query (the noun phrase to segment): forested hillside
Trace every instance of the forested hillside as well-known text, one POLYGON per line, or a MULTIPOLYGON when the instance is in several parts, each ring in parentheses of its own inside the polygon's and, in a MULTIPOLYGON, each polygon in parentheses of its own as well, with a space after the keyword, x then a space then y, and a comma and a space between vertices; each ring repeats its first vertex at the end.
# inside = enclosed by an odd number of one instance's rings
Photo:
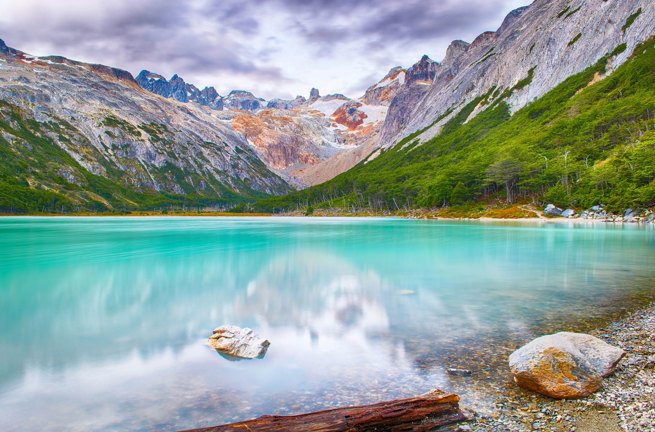
POLYGON ((505 99, 532 81, 532 71, 512 89, 501 92, 495 89, 465 106, 447 123, 440 134, 422 144, 417 138, 421 131, 404 138, 398 145, 371 156, 351 170, 321 185, 285 196, 260 200, 253 208, 257 210, 285 211, 316 206, 356 209, 394 210, 406 207, 438 207, 477 201, 505 200, 508 204, 518 201, 550 202, 560 206, 586 207, 600 203, 606 204, 611 211, 631 206, 654 206, 655 199, 655 37, 637 46, 628 61, 610 75, 604 76, 609 62, 627 48, 621 44, 593 66, 569 78, 539 99, 532 102, 512 115, 505 99), (476 107, 487 107, 482 112, 468 119, 476 107))

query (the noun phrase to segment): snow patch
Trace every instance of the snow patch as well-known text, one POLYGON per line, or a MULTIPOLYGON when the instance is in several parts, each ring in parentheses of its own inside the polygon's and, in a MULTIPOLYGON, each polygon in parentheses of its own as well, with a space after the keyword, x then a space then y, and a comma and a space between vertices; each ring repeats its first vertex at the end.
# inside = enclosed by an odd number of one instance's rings
POLYGON ((400 85, 403 85, 405 81, 405 72, 403 71, 398 73, 395 77, 388 77, 383 80, 376 85, 373 89, 384 87, 394 82, 394 81, 398 81, 400 85))
POLYGON ((364 121, 364 124, 372 123, 377 122, 382 122, 385 120, 388 109, 388 106, 373 105, 369 105, 363 104, 362 106, 356 109, 365 113, 367 117, 364 121))
POLYGON ((309 109, 317 110, 318 111, 329 117, 340 107, 347 102, 342 99, 336 99, 329 101, 323 101, 319 100, 310 105, 309 109))

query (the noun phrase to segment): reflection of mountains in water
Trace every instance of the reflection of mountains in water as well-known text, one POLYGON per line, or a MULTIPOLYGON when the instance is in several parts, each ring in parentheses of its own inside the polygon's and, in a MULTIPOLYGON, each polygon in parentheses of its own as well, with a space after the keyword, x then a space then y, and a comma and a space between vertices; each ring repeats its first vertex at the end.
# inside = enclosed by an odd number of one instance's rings
MULTIPOLYGON (((556 320, 572 314, 585 314, 597 306, 631 294, 637 287, 623 283, 635 273, 606 272, 591 265, 597 259, 591 247, 562 251, 554 266, 564 262, 589 263, 585 272, 554 271, 524 258, 521 250, 512 249, 528 231, 511 231, 493 248, 472 249, 447 241, 448 251, 425 253, 440 243, 421 227, 419 231, 427 240, 397 256, 382 247, 362 250, 348 246, 345 240, 324 243, 320 233, 305 243, 297 243, 291 235, 280 245, 268 247, 264 234, 251 239, 258 247, 231 249, 223 243, 212 249, 205 238, 196 238, 185 250, 163 255, 143 254, 102 268, 81 256, 75 266, 46 268, 40 273, 9 278, 8 297, 1 300, 9 312, 0 315, 4 331, 0 338, 3 351, 12 354, 2 359, 2 382, 29 366, 56 371, 83 362, 114 362, 136 351, 144 358, 169 350, 175 352, 208 336, 214 326, 227 323, 261 329, 291 328, 307 335, 314 343, 323 338, 336 340, 350 335, 362 342, 387 340, 392 348, 402 343, 413 357, 433 356, 448 346, 467 346, 477 339, 493 334, 508 338, 525 339, 534 333, 534 321, 541 316, 556 320), (28 294, 19 294, 25 283, 36 288, 28 294), (401 295, 402 291, 412 291, 416 295, 401 295), (504 257, 496 252, 506 249, 504 257)), ((621 249, 612 257, 621 262, 621 249)), ((373 243, 387 241, 374 236, 373 243)))

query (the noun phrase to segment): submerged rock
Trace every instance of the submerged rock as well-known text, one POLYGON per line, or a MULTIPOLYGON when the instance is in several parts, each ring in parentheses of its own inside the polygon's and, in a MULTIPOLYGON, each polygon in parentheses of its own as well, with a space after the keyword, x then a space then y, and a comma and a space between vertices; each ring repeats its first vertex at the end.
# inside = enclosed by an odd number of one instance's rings
POLYGON ((254 331, 248 328, 241 328, 230 325, 226 325, 214 329, 213 334, 209 339, 209 344, 220 353, 239 358, 246 358, 251 359, 264 357, 270 342, 256 334, 254 331))
POLYGON ((614 372, 617 364, 626 353, 621 349, 614 347, 595 337, 585 334, 562 332, 553 335, 549 335, 538 338, 514 352, 509 358, 509 365, 516 383, 521 387, 558 399, 585 398, 600 389, 603 378, 608 376, 614 372))
POLYGON ((449 368, 445 369, 449 375, 463 377, 469 377, 472 375, 472 371, 467 369, 449 368))

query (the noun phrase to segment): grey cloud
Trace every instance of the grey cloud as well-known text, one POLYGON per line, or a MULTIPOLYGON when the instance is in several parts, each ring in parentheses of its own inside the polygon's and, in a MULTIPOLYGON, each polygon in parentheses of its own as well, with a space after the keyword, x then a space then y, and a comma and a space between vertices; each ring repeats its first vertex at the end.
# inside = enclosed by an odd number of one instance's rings
POLYGON ((13 39, 20 42, 14 45, 19 49, 31 43, 52 47, 50 52, 43 54, 60 54, 131 69, 136 73, 142 66, 169 73, 175 72, 181 75, 228 72, 283 82, 285 78, 280 68, 259 66, 252 58, 251 49, 228 34, 230 30, 242 34, 252 34, 259 30, 259 23, 244 13, 244 9, 235 4, 222 8, 216 6, 223 3, 215 2, 198 9, 191 2, 174 0, 119 1, 100 19, 77 14, 74 10, 60 18, 48 16, 48 9, 33 11, 32 21, 39 24, 35 26, 25 26, 18 23, 2 30, 2 36, 10 43, 13 39), (194 19, 197 15, 216 18, 215 36, 211 37, 189 31, 195 24, 194 19))
MULTIPOLYGON (((303 1, 299 0, 279 0, 279 7, 304 15, 300 25, 295 26, 309 42, 331 46, 340 43, 362 40, 367 48, 372 48, 409 43, 415 41, 453 36, 480 27, 481 23, 492 22, 498 25, 499 21, 506 12, 498 7, 498 1, 443 2, 416 0, 397 1, 387 0, 365 0, 357 2, 339 0, 327 3, 316 0, 303 1), (338 24, 339 18, 348 17, 355 25, 338 24)), ((491 28, 478 30, 496 30, 491 28)))
MULTIPOLYGON (((336 65, 346 66, 353 53, 371 66, 367 77, 352 76, 353 89, 366 88, 363 80, 384 75, 389 67, 417 42, 445 38, 455 39, 476 29, 478 33, 488 29, 479 27, 493 24, 497 27, 507 11, 501 8, 510 0, 470 0, 466 2, 451 0, 210 0, 115 0, 111 3, 89 0, 87 4, 97 8, 97 14, 86 14, 76 10, 72 1, 57 1, 57 14, 51 14, 53 3, 43 0, 44 7, 28 11, 30 26, 19 20, 5 21, 0 31, 0 37, 20 50, 30 45, 49 50, 39 54, 57 54, 129 69, 135 73, 144 68, 165 74, 177 73, 192 82, 193 76, 217 76, 221 74, 232 74, 244 78, 243 88, 256 90, 259 80, 267 80, 273 83, 289 83, 284 65, 277 57, 280 49, 292 35, 311 47, 318 56, 333 58, 336 65), (262 34, 264 28, 269 28, 271 23, 281 23, 270 36, 262 34)), ((21 7, 13 0, 0 0, 0 10, 5 11, 21 7)), ((416 60, 425 52, 416 52, 416 60)), ((311 68, 311 58, 306 65, 311 68)))

